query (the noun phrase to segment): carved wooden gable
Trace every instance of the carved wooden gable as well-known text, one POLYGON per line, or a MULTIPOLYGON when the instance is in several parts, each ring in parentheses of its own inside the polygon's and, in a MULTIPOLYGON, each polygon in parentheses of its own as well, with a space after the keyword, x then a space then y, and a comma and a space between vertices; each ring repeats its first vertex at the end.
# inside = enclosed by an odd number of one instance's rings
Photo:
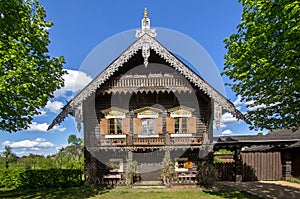
MULTIPOLYGON (((199 89, 210 97, 216 105, 229 112, 234 116, 239 119, 246 120, 242 113, 235 108, 233 104, 222 95, 191 69, 169 51, 154 38, 156 35, 155 30, 148 27, 137 32, 137 40, 130 46, 117 58, 103 71, 93 80, 78 94, 64 107, 62 112, 56 117, 50 125, 48 129, 51 129, 54 125, 62 122, 65 118, 70 112, 76 118, 83 118, 76 115, 82 115, 82 103, 90 96, 96 92, 96 90, 115 74, 119 69, 121 67, 133 57, 138 51, 142 51, 142 55, 144 59, 144 64, 146 68, 148 65, 148 59, 150 55, 150 52, 154 52, 159 55, 162 59, 181 74, 185 78, 199 89)), ((150 114, 149 110, 147 114, 150 114)), ((82 120, 78 120, 79 122, 82 120)))
POLYGON ((137 113, 137 117, 140 118, 157 118, 159 117, 159 113, 163 111, 160 109, 159 109, 152 107, 144 107, 139 109, 138 109, 133 112, 137 113))
POLYGON ((109 119, 112 118, 125 118, 126 116, 126 114, 128 111, 124 109, 116 107, 111 107, 106 109, 105 109, 101 111, 105 116, 105 118, 109 119))
POLYGON ((192 117, 192 111, 193 113, 195 109, 189 107, 183 106, 177 106, 179 107, 175 107, 167 110, 169 111, 167 112, 170 112, 170 117, 192 117))

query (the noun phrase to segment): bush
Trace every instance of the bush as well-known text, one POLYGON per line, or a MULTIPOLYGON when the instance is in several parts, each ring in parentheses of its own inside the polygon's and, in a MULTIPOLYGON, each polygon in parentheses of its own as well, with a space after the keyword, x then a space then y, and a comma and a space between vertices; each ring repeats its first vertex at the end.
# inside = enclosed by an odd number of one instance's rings
POLYGON ((211 188, 216 184, 218 177, 218 171, 214 166, 213 164, 205 163, 207 162, 203 162, 198 165, 198 177, 197 175, 199 185, 204 187, 207 188, 211 188))
POLYGON ((31 188, 35 189, 48 188, 63 187, 67 187, 80 186, 81 182, 81 171, 72 169, 59 169, 37 170, 31 170, 21 169, 5 169, 0 171, 0 187, 11 188, 31 188))

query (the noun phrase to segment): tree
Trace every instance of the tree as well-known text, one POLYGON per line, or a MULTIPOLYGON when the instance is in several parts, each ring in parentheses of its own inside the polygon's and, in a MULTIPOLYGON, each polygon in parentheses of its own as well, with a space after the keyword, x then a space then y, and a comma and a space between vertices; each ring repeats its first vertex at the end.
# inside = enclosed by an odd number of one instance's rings
POLYGON ((51 57, 47 48, 50 42, 48 29, 54 24, 51 22, 45 21, 46 13, 43 6, 39 5, 38 0, 28 1, 30 0, 1 0, 0 5, 0 99, 0 130, 12 132, 28 128, 32 121, 34 115, 39 114, 39 110, 45 106, 49 98, 53 97, 53 92, 62 87, 64 83, 62 75, 66 73, 62 68, 64 61, 64 57, 51 57))
POLYGON ((68 139, 68 144, 70 144, 74 146, 77 146, 82 144, 83 142, 82 138, 80 138, 78 137, 77 139, 76 135, 73 134, 69 136, 68 139))
POLYGON ((11 161, 15 161, 16 159, 16 155, 12 152, 12 148, 10 146, 6 145, 4 147, 5 151, 3 151, 3 154, 5 158, 6 164, 6 168, 9 168, 9 162, 11 161))
POLYGON ((243 10, 241 22, 237 28, 237 33, 232 35, 224 40, 228 52, 225 56, 225 65, 223 74, 227 75, 233 81, 230 85, 234 91, 246 101, 250 110, 246 116, 252 122, 251 129, 262 129, 264 128, 272 130, 286 128, 298 129, 300 125, 300 48, 300 5, 299 1, 293 0, 239 0, 243 5, 243 10))

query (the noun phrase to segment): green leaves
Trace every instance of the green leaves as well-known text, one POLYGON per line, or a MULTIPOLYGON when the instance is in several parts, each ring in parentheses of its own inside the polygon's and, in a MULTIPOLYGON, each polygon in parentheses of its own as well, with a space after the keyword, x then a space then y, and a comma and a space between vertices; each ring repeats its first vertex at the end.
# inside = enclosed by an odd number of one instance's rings
POLYGON ((62 75, 66 73, 62 68, 64 61, 64 57, 50 57, 47 48, 50 42, 48 30, 54 23, 45 21, 46 13, 43 7, 37 1, 7 0, 0 1, 0 12, 4 17, 0 18, 0 111, 0 130, 11 132, 26 129, 32 120, 32 116, 38 114, 38 109, 44 107, 49 98, 53 97, 53 92, 63 86, 63 82, 62 75))
POLYGON ((226 75, 233 81, 232 88, 238 95, 242 95, 248 102, 254 102, 249 105, 250 110, 247 115, 248 119, 252 121, 252 128, 261 129, 265 128, 271 130, 283 128, 289 128, 298 129, 300 126, 300 44, 300 5, 298 1, 290 0, 279 0, 275 1, 271 0, 240 0, 243 4, 243 10, 241 23, 237 26, 237 33, 232 35, 224 40, 225 46, 228 51, 225 57, 225 63, 223 75, 226 75))

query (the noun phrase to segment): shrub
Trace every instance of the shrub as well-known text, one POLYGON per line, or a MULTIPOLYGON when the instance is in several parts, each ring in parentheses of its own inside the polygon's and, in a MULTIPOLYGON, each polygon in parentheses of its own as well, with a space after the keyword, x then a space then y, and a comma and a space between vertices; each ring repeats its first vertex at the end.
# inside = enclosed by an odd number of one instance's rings
POLYGON ((197 175, 199 185, 205 187, 205 188, 209 188, 213 187, 216 183, 218 178, 218 171, 214 166, 213 164, 210 164, 206 162, 203 162, 198 165, 198 177, 197 175))
POLYGON ((161 165, 161 173, 160 177, 163 182, 163 183, 166 187, 170 187, 171 185, 171 181, 174 175, 175 170, 175 166, 174 162, 172 162, 169 155, 166 155, 163 160, 162 164, 161 165))
POLYGON ((59 169, 37 170, 31 170, 21 169, 5 169, 0 171, 0 187, 11 188, 30 188, 39 189, 44 188, 67 187, 80 186, 81 182, 81 170, 65 169, 59 169))

